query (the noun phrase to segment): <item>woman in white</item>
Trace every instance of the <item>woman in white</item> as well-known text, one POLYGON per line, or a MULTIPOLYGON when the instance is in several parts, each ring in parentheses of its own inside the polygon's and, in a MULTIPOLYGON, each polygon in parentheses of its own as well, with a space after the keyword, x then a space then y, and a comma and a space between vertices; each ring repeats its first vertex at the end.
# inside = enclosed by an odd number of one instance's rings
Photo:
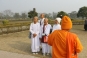
POLYGON ((56 18, 55 21, 55 25, 54 23, 52 32, 55 30, 61 30, 61 24, 60 26, 61 18, 56 18))
POLYGON ((31 38, 31 49, 33 54, 38 54, 38 53, 40 50, 39 46, 40 46, 39 34, 40 32, 40 24, 38 22, 38 17, 35 16, 33 19, 33 24, 32 22, 30 26, 31 38))
MULTIPOLYGON (((52 32, 56 30, 61 30, 61 28, 60 21, 61 23, 61 18, 56 18, 55 20, 55 24, 53 25, 52 32)), ((51 55, 52 53, 52 46, 51 48, 51 55)))
POLYGON ((43 38, 45 35, 47 41, 47 38, 50 33, 51 26, 52 25, 48 24, 48 19, 46 17, 44 20, 44 25, 41 26, 40 36, 42 44, 42 52, 44 57, 46 54, 46 52, 48 56, 50 52, 50 47, 47 43, 46 41, 45 43, 43 38))

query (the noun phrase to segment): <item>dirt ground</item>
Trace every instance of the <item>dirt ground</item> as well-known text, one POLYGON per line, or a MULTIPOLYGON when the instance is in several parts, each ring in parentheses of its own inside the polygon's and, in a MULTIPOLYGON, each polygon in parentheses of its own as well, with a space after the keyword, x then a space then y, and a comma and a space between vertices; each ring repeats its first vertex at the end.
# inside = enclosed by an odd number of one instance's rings
MULTIPOLYGON (((30 49, 31 41, 28 37, 28 32, 29 34, 28 30, 20 32, 6 34, 0 35, 0 50, 2 50, 16 53, 22 54, 26 54, 29 55, 27 54, 32 55, 31 50, 30 49)), ((79 58, 87 58, 87 31, 84 31, 83 26, 84 25, 74 25, 72 30, 70 31, 76 33, 80 39, 82 44, 84 48, 82 52, 79 54, 78 53, 79 58)), ((40 51, 39 55, 33 55, 34 56, 42 58, 43 57, 40 51)), ((51 56, 47 56, 44 58, 48 58, 51 56)))

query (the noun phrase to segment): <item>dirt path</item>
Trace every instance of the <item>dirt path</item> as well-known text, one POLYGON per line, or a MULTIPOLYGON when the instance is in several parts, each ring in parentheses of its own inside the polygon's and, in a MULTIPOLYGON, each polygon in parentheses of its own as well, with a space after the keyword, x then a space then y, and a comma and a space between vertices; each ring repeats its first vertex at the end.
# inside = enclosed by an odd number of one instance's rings
MULTIPOLYGON (((2 50, 12 52, 22 54, 24 54, 29 55, 27 54, 32 55, 30 46, 31 45, 31 41, 28 37, 28 31, 23 31, 21 32, 13 33, 0 35, 0 50, 2 50)), ((34 56, 43 58, 42 54, 40 52, 39 55, 33 55, 34 56)), ((44 58, 49 58, 49 56, 48 56, 44 58)))
MULTIPOLYGON (((16 53, 23 54, 27 54, 28 56, 28 54, 31 55, 32 55, 31 51, 30 50, 30 45, 31 41, 28 37, 28 31, 29 30, 15 33, 6 34, 0 35, 0 50, 2 50, 16 53)), ((74 26, 72 30, 71 31, 76 33, 79 37, 84 47, 83 51, 81 51, 83 52, 79 54, 79 58, 87 58, 87 44, 86 46, 87 42, 87 31, 86 33, 83 29, 83 26, 82 25, 76 26, 78 25, 74 26)), ((35 56, 40 57, 42 58, 42 54, 41 53, 38 55, 35 56)), ((49 58, 49 56, 48 56, 44 58, 49 58)))

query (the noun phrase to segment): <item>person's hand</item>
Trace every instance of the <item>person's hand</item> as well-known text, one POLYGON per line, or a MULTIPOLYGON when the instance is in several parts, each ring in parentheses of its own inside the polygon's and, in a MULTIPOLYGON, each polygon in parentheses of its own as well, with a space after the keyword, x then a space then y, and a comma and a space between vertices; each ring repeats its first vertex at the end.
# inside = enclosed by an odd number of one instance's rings
POLYGON ((38 34, 33 34, 33 37, 36 37, 37 35, 38 34))

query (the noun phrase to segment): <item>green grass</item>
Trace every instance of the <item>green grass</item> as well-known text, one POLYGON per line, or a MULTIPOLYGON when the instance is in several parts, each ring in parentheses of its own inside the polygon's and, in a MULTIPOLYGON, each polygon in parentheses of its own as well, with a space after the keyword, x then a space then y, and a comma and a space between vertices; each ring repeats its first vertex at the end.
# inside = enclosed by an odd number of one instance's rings
MULTIPOLYGON (((0 28, 9 27, 13 27, 20 26, 24 26, 31 25, 29 24, 33 21, 25 20, 26 21, 22 20, 17 20, 19 21, 15 20, 11 21, 13 20, 9 21, 10 22, 6 24, 2 24, 2 22, 0 22, 0 28)), ((84 20, 74 20, 76 19, 72 20, 73 24, 76 25, 83 25, 84 24, 84 20)), ((53 25, 54 24, 54 20, 49 19, 51 20, 48 21, 50 22, 48 23, 53 25)))

